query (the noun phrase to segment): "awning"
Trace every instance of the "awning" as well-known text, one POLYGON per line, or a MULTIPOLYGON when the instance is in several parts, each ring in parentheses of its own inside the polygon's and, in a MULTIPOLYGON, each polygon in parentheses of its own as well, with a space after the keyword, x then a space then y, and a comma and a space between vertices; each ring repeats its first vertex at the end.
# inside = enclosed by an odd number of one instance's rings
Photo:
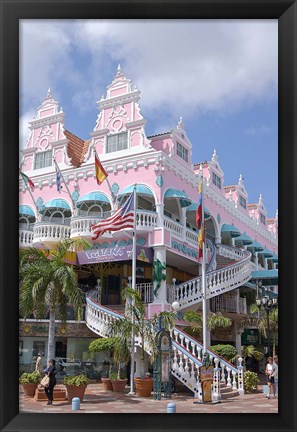
POLYGON ((273 252, 266 248, 265 248, 261 251, 259 251, 259 254, 263 255, 265 258, 272 257, 273 257, 273 252))
MULTIPOLYGON (((191 205, 186 208, 186 212, 188 213, 189 212, 195 212, 197 211, 198 203, 192 203, 191 205)), ((206 220, 210 218, 211 217, 211 213, 210 212, 207 208, 208 207, 204 207, 204 219, 206 220)))
POLYGON ((167 190, 164 196, 164 199, 178 199, 180 203, 181 207, 187 207, 191 205, 192 201, 185 192, 175 189, 170 188, 170 189, 167 190))
POLYGON ((275 254, 274 253, 272 257, 268 257, 268 259, 272 260, 274 263, 278 262, 278 256, 275 254))
POLYGON ((264 250, 264 246, 263 246, 259 243, 256 241, 253 242, 253 243, 247 246, 248 249, 252 249, 256 252, 258 252, 264 250))
POLYGON ((242 242, 244 246, 245 245, 250 245, 254 242, 253 241, 244 231, 244 233, 239 236, 240 237, 235 238, 235 242, 242 242))
POLYGON ((223 224, 223 225, 221 229, 221 234, 223 235, 230 234, 231 237, 234 238, 241 236, 240 230, 236 227, 233 225, 227 224, 223 224))
POLYGON ((46 209, 54 209, 67 210, 71 211, 71 209, 69 205, 65 200, 61 199, 53 199, 44 204, 43 208, 40 211, 40 213, 44 213, 46 209))
POLYGON ((79 198, 76 204, 76 207, 80 208, 80 206, 84 203, 94 203, 98 202, 110 204, 110 202, 108 198, 103 193, 99 192, 91 192, 91 193, 84 195, 85 196, 79 198))
MULTIPOLYGON (((137 195, 147 196, 151 197, 155 197, 154 196, 151 190, 148 186, 141 184, 137 184, 136 187, 136 191, 137 195)), ((127 187, 122 191, 120 192, 118 196, 118 200, 119 200, 125 195, 133 193, 134 187, 134 185, 131 185, 127 187)))
POLYGON ((26 205, 20 205, 19 208, 19 213, 20 215, 31 216, 35 217, 34 210, 33 212, 32 208, 26 205))
POLYGON ((251 277, 250 281, 253 282, 257 280, 262 282, 262 285, 267 286, 274 285, 278 285, 278 270, 274 269, 270 270, 261 270, 253 271, 251 277))

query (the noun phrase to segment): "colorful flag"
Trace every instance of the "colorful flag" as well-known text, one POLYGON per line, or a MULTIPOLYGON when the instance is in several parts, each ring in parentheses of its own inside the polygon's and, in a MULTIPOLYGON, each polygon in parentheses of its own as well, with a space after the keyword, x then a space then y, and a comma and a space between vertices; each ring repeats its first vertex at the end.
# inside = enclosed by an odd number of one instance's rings
POLYGON ((62 176, 61 172, 56 162, 55 161, 56 175, 56 182, 57 190, 60 194, 60 192, 62 188, 61 182, 62 176))
POLYGON ((108 176, 101 163, 96 153, 95 154, 95 168, 96 178, 98 185, 102 185, 100 184, 103 183, 103 182, 107 177, 108 176))
POLYGON ((27 175, 22 172, 20 172, 21 175, 23 180, 26 184, 26 185, 30 187, 31 191, 32 190, 35 188, 35 184, 33 182, 27 175))
POLYGON ((202 206, 203 208, 202 201, 202 193, 203 179, 201 178, 199 186, 198 206, 197 208, 196 215, 196 223, 198 230, 201 228, 202 220, 202 206))
POLYGON ((200 231, 198 237, 198 261, 200 261, 202 259, 203 255, 203 246, 205 238, 204 226, 204 222, 201 226, 200 231))
POLYGON ((124 204, 124 205, 119 208, 113 215, 105 219, 100 220, 98 224, 90 226, 93 232, 92 240, 95 240, 106 231, 118 231, 125 228, 134 228, 134 196, 135 195, 131 194, 124 204))

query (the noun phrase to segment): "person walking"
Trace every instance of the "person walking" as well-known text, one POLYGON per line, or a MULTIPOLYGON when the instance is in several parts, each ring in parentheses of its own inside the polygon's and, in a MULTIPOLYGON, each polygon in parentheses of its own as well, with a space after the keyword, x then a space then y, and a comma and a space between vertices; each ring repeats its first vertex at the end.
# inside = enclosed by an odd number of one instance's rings
POLYGON ((276 355, 274 355, 273 360, 274 370, 275 368, 274 374, 274 378, 276 389, 276 397, 278 397, 278 356, 276 355))
POLYGON ((266 366, 265 373, 268 379, 267 383, 268 387, 268 394, 265 396, 269 399, 270 399, 271 391, 272 388, 274 397, 275 399, 276 395, 276 390, 274 372, 275 374, 275 368, 273 363, 273 359, 272 357, 268 357, 268 362, 266 366))
POLYGON ((47 396, 48 400, 47 405, 52 405, 53 400, 53 396, 54 388, 56 384, 56 376, 57 370, 55 366, 55 361, 54 359, 50 359, 48 363, 48 367, 44 370, 46 376, 47 374, 49 377, 49 386, 47 387, 45 387, 45 392, 47 396))
POLYGON ((38 371, 42 376, 43 368, 42 359, 44 355, 44 353, 43 352, 39 352, 36 360, 35 371, 38 371))

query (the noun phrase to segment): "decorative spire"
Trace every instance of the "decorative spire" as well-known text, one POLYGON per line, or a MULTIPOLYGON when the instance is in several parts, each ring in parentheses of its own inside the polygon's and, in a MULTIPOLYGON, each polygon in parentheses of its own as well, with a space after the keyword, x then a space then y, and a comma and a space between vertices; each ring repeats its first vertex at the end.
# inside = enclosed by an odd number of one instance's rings
POLYGON ((124 76, 123 75, 120 64, 118 64, 116 76, 116 78, 120 77, 124 76))
POLYGON ((215 148, 214 151, 212 158, 212 161, 217 161, 218 159, 218 157, 215 148))
POLYGON ((202 175, 203 173, 203 167, 201 163, 199 169, 199 174, 202 175))
POLYGON ((230 187, 229 194, 229 200, 232 201, 232 191, 230 187))
POLYGON ((244 183, 244 177, 243 179, 242 174, 240 174, 238 183, 239 185, 243 185, 244 183))
POLYGON ((275 219, 278 221, 278 208, 276 211, 275 219))
POLYGON ((49 86, 47 93, 46 99, 48 99, 52 97, 51 93, 51 89, 49 86))
POLYGON ((263 204, 262 194, 260 192, 259 200, 259 204, 263 204))

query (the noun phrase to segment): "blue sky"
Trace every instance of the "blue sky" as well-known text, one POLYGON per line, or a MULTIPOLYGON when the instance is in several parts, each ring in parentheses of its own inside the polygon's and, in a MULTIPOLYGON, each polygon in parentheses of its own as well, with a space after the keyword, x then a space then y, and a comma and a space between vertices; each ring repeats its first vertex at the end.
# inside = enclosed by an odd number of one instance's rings
POLYGON ((150 135, 174 128, 182 115, 187 134, 193 144, 193 163, 209 160, 215 148, 225 175, 225 185, 236 184, 241 173, 243 175, 250 202, 257 202, 261 192, 269 217, 273 217, 277 208, 277 185, 278 181, 277 140, 277 73, 278 53, 276 20, 229 21, 225 20, 163 20, 159 21, 145 20, 126 21, 122 20, 46 21, 22 20, 20 30, 20 145, 24 148, 28 134, 28 123, 45 97, 49 87, 65 112, 65 127, 86 140, 94 127, 98 113, 96 103, 106 92, 106 87, 113 80, 119 62, 125 74, 141 92, 140 104, 143 116, 147 119, 146 134, 150 135))

